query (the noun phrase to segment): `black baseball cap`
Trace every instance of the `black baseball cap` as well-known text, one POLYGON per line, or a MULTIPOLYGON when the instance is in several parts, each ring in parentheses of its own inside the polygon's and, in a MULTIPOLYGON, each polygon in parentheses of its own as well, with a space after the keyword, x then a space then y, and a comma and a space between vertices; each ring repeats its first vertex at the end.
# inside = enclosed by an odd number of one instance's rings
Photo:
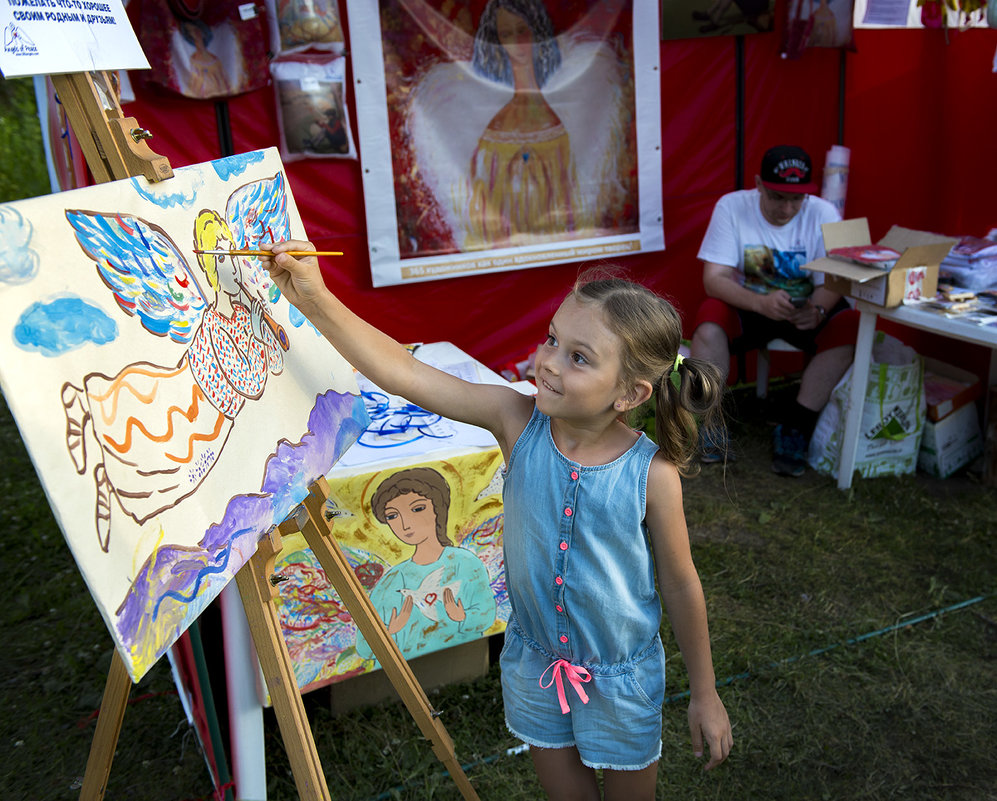
POLYGON ((763 185, 773 191, 788 193, 813 193, 817 191, 817 186, 812 180, 812 164, 809 155, 800 147, 789 145, 778 145, 767 150, 762 159, 760 178, 763 185))

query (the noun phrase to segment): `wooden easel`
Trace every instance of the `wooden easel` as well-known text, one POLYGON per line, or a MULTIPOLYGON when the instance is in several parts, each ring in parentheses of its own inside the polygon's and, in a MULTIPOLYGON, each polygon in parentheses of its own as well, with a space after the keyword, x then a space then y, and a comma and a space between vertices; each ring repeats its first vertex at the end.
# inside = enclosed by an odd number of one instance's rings
POLYGON ((330 524, 322 513, 329 494, 329 484, 323 476, 311 485, 309 494, 297 511, 280 525, 279 530, 283 535, 300 531, 341 599, 424 736, 432 742, 435 755, 446 768, 466 801, 478 801, 478 797, 456 758, 453 743, 413 672, 381 619, 335 538, 330 524))
POLYGON ((134 117, 125 117, 117 98, 110 75, 105 72, 54 74, 50 76, 94 178, 99 183, 142 175, 152 183, 173 177, 173 171, 167 159, 154 153, 146 143, 152 134, 140 127, 134 117))
MULTIPOLYGON (((259 542, 256 553, 237 574, 236 580, 300 797, 304 801, 329 801, 330 796, 275 607, 274 561, 280 550, 280 533, 273 529, 259 542)), ((301 531, 401 697, 467 801, 479 801, 457 760, 452 742, 418 682, 354 574, 322 514, 329 486, 323 477, 313 484, 307 500, 279 528, 279 532, 301 531)), ((146 141, 152 135, 123 113, 107 72, 88 72, 50 76, 97 183, 143 175, 152 183, 170 178, 174 173, 167 159, 152 152, 146 141)), ((114 651, 80 793, 81 801, 100 801, 104 795, 132 684, 122 657, 114 651)))

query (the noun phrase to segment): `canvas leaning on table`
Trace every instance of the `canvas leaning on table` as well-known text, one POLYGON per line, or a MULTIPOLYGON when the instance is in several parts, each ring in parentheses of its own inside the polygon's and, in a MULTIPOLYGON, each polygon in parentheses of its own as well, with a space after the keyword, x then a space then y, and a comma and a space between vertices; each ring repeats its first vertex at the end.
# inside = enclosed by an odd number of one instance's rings
MULTIPOLYGON (((349 563, 406 660, 503 632, 511 611, 505 581, 503 557, 502 455, 498 448, 472 449, 414 464, 384 463, 348 471, 337 469, 329 476, 330 496, 323 513, 349 563)), ((287 579, 279 586, 278 613, 299 686, 305 692, 379 668, 371 646, 367 643, 301 534, 286 536, 274 569, 287 579)))

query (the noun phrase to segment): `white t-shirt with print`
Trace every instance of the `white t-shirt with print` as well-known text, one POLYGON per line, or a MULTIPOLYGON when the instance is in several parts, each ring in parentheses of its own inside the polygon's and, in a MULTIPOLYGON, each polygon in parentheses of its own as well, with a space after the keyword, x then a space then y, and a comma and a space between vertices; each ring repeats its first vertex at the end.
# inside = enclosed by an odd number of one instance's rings
POLYGON ((759 189, 734 191, 721 197, 716 204, 698 256, 702 260, 732 267, 740 272, 739 278, 745 287, 763 294, 776 289, 784 289, 797 298, 809 296, 815 285, 823 284, 823 273, 806 271, 803 266, 825 255, 821 224, 840 221, 840 215, 832 204, 816 196, 807 195, 799 211, 790 222, 782 226, 771 225, 761 214, 759 189))

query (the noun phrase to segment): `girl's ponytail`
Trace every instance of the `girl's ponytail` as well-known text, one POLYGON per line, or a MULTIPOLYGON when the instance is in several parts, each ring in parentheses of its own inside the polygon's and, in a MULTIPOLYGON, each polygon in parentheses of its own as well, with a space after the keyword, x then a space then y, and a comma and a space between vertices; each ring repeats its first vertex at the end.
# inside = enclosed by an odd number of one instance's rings
POLYGON ((695 459, 701 430, 714 442, 725 442, 722 408, 724 385, 719 369, 708 361, 685 357, 678 358, 660 377, 656 387, 655 399, 655 425, 658 445, 664 456, 675 464, 684 475, 694 474, 699 469, 695 459))

